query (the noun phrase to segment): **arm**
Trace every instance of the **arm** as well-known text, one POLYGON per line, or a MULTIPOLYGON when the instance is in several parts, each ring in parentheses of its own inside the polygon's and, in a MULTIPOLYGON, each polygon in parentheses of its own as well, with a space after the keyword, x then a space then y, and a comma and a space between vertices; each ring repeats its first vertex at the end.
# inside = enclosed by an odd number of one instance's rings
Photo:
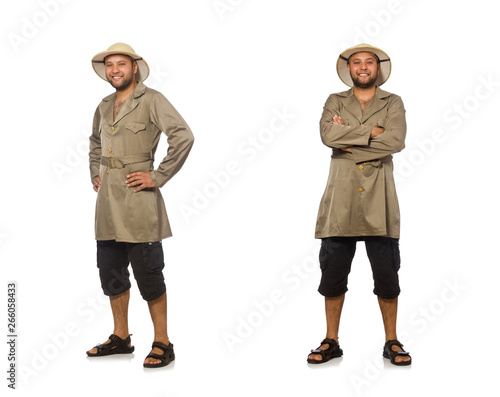
POLYGON ((389 104, 385 127, 385 131, 379 135, 371 139, 368 145, 358 145, 350 147, 355 163, 380 159, 387 156, 400 151, 404 149, 405 145, 406 128, 405 111, 403 103, 400 97, 394 95, 394 99, 389 104))
POLYGON ((372 126, 346 126, 340 123, 334 122, 334 116, 340 116, 340 102, 336 96, 332 95, 326 101, 320 123, 320 130, 322 142, 327 146, 334 148, 343 148, 356 145, 368 145, 372 130, 372 126))
POLYGON ((89 154, 89 160, 91 180, 94 190, 97 191, 101 184, 100 175, 99 175, 101 155, 101 148, 100 125, 100 115, 99 108, 97 108, 94 115, 92 129, 92 133, 90 137, 89 154))
POLYGON ((150 111, 150 116, 153 123, 162 131, 167 135, 168 147, 167 154, 158 167, 158 169, 151 172, 151 179, 156 186, 162 187, 180 170, 186 159, 192 147, 194 140, 193 135, 189 127, 182 117, 164 96, 158 93, 153 98, 150 111))
MULTIPOLYGON (((370 138, 373 138, 383 133, 385 130, 384 128, 373 126, 371 130, 370 138)), ((333 123, 336 124, 345 125, 343 119, 339 116, 334 115, 333 119, 333 123)), ((343 151, 347 152, 352 153, 350 147, 341 147, 340 149, 343 151)))

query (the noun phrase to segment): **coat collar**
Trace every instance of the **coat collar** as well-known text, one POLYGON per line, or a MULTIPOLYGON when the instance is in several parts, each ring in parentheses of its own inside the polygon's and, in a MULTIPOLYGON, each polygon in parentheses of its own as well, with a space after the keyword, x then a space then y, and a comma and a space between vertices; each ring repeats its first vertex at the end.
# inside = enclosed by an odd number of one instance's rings
POLYGON ((113 121, 113 108, 116 97, 116 92, 103 98, 100 106, 101 112, 103 116, 107 121, 109 125, 114 125, 118 123, 121 119, 132 111, 137 107, 140 101, 139 99, 145 92, 147 88, 143 82, 139 82, 133 92, 126 100, 117 116, 116 120, 113 121))
POLYGON ((358 118, 360 123, 364 123, 368 119, 374 114, 379 111, 387 105, 387 100, 385 99, 392 94, 381 89, 377 87, 374 97, 372 98, 367 107, 364 114, 362 114, 361 107, 356 97, 355 96, 352 88, 347 91, 341 92, 336 95, 345 98, 344 105, 348 111, 358 118))

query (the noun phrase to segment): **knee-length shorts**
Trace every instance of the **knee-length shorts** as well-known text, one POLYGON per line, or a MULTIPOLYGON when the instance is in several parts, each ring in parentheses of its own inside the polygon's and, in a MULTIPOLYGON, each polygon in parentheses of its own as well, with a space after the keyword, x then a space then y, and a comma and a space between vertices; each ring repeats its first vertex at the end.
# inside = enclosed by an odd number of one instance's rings
POLYGON ((400 293, 398 271, 400 267, 400 261, 399 240, 394 238, 375 236, 371 237, 333 237, 323 238, 320 251, 319 258, 322 275, 318 290, 321 295, 328 297, 335 297, 343 295, 348 290, 347 286, 348 278, 351 268, 351 264, 355 254, 357 241, 361 240, 365 241, 366 251, 371 265, 374 282, 374 294, 384 299, 395 299, 400 293))
POLYGON ((129 277, 128 265, 131 264, 135 278, 142 296, 146 301, 152 301, 158 298, 166 292, 166 287, 162 271, 164 267, 164 261, 163 250, 161 241, 157 242, 137 243, 117 242, 113 240, 99 240, 97 243, 97 264, 101 281, 102 288, 105 295, 112 296, 118 295, 130 289, 131 285, 129 277))

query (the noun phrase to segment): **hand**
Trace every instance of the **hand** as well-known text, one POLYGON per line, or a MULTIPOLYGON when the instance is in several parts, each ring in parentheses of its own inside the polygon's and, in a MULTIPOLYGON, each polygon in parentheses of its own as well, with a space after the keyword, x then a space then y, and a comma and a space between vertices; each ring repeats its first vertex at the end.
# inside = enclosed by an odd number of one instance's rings
POLYGON ((372 129, 371 133, 370 138, 374 138, 379 135, 386 131, 384 130, 386 129, 379 127, 375 127, 375 125, 372 129))
MULTIPOLYGON (((333 118, 333 122, 334 124, 345 125, 345 124, 341 117, 336 115, 333 118)), ((351 149, 348 147, 344 147, 346 148, 339 148, 342 150, 346 152, 352 153, 351 149)))
POLYGON ((94 180, 93 185, 93 187, 94 191, 98 192, 98 190, 102 183, 101 182, 100 175, 98 175, 98 177, 94 180))
POLYGON ((333 118, 333 122, 334 124, 345 125, 345 124, 340 116, 335 115, 333 118))
POLYGON ((152 180, 151 176, 151 172, 135 172, 127 175, 126 183, 128 187, 140 185, 134 192, 138 192, 146 188, 152 188, 157 187, 152 180))

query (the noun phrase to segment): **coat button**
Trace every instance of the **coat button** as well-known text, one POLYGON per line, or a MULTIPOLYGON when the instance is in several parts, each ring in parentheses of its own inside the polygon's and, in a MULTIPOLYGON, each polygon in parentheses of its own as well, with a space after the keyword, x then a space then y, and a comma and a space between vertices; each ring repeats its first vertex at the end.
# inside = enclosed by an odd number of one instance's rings
POLYGON ((110 148, 108 148, 108 152, 111 153, 112 151, 112 149, 110 148))
POLYGON ((109 174, 109 170, 106 170, 106 174, 109 174))
POLYGON ((114 131, 115 129, 115 127, 111 127, 111 130, 114 131))
POLYGON ((359 188, 358 190, 359 192, 363 192, 363 188, 359 188))
POLYGON ((361 165, 359 165, 358 168, 359 170, 363 170, 365 168, 361 165))

